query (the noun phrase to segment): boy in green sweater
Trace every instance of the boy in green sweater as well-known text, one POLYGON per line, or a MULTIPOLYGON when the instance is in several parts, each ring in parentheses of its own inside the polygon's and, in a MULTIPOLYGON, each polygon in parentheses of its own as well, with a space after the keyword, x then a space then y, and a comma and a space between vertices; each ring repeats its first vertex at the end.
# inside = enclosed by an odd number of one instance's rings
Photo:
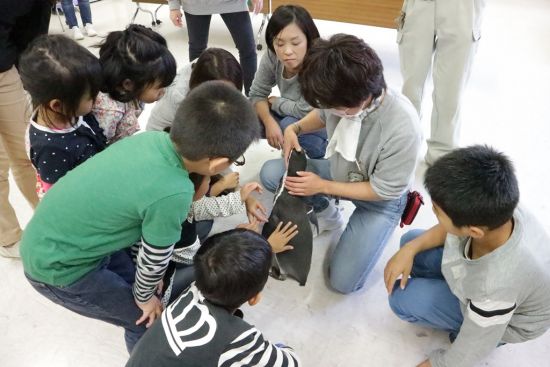
POLYGON ((174 243, 180 239, 181 225, 185 220, 194 194, 194 187, 189 178, 189 172, 208 176, 216 174, 227 168, 240 157, 259 135, 259 128, 255 112, 243 95, 223 82, 207 82, 193 90, 178 109, 170 135, 163 132, 146 132, 123 140, 71 171, 52 188, 44 198, 24 233, 21 248, 21 255, 26 276, 36 290, 54 302, 85 316, 105 321, 124 328, 128 352, 163 310, 156 293, 172 254, 174 243), (135 242, 141 242, 136 265, 132 262, 128 250, 135 242))

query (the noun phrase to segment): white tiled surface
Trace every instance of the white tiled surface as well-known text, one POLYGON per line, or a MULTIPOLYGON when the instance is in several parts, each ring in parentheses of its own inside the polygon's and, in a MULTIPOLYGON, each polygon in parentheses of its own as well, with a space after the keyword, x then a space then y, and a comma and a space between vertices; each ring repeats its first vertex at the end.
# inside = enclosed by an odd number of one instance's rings
MULTIPOLYGON (((550 3, 546 0, 501 0, 488 2, 482 38, 468 90, 463 102, 462 144, 487 143, 505 151, 515 162, 521 186, 522 201, 536 213, 549 231, 550 206, 546 186, 550 180, 550 166, 547 161, 550 151, 550 35, 550 3)), ((245 310, 247 320, 255 324, 272 340, 285 342, 295 348, 306 366, 415 366, 433 349, 449 346, 446 334, 410 325, 397 319, 389 309, 382 281, 382 274, 385 263, 398 247, 398 240, 403 231, 398 229, 390 240, 386 249, 363 289, 354 295, 342 296, 327 289, 322 270, 326 249, 335 241, 325 234, 315 241, 313 264, 308 284, 302 288, 292 281, 280 282, 270 279, 260 305, 245 310)), ((38 295, 24 279, 20 261, 0 259, 0 272, 4 280, 0 285, 0 367, 51 366, 108 367, 123 366, 127 358, 121 329, 71 313, 38 295)), ((384 62, 388 84, 398 90, 401 84, 394 30, 326 22, 317 22, 323 36, 338 32, 347 32, 365 38, 378 53, 384 62)), ((550 366, 549 355, 550 333, 536 340, 519 345, 506 345, 493 352, 480 366, 550 366)), ((91 5, 96 30, 104 33, 125 27, 133 13, 134 3, 123 0, 104 0, 91 5)), ((159 13, 163 23, 158 29, 166 38, 180 66, 187 61, 187 33, 170 25, 165 6, 159 13)), ((250 147, 247 165, 243 168, 241 181, 257 179, 257 173, 263 161, 278 155, 264 141, 250 147)), ((215 16, 211 26, 210 45, 226 48, 237 53, 220 18, 215 16)), ((32 213, 16 189, 12 189, 11 197, 22 223, 27 223, 32 213)), ((435 222, 427 203, 415 223, 415 227, 427 227, 435 222)), ((215 229, 219 230, 240 221, 233 218, 226 222, 216 223, 215 229)), ((51 32, 60 32, 59 22, 54 15, 51 22, 51 32)), ((424 166, 419 166, 416 185, 420 189, 424 166)), ((136 21, 149 24, 148 15, 140 13, 136 21)), ((88 46, 98 42, 97 38, 81 41, 88 46)), ((261 20, 259 16, 252 20, 257 31, 261 20)), ((344 204, 347 217, 351 212, 351 205, 344 204)), ((426 112, 430 109, 431 99, 426 97, 426 112)), ((429 113, 423 121, 427 133, 429 113)), ((142 124, 147 119, 149 107, 142 117, 142 124)), ((271 198, 267 193, 263 198, 268 204, 271 198)))

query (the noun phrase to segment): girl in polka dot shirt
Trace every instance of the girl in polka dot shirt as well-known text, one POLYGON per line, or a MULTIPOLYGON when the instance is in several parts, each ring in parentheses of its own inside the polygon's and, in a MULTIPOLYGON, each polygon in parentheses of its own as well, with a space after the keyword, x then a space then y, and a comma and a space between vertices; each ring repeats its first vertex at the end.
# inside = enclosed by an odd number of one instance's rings
POLYGON ((51 35, 38 38, 21 57, 19 68, 24 87, 30 95, 35 109, 31 119, 27 137, 30 158, 37 172, 39 193, 45 193, 62 177, 69 171, 105 148, 106 140, 94 117, 90 114, 93 102, 98 93, 101 82, 101 69, 98 59, 86 49, 67 37, 60 35, 51 35))

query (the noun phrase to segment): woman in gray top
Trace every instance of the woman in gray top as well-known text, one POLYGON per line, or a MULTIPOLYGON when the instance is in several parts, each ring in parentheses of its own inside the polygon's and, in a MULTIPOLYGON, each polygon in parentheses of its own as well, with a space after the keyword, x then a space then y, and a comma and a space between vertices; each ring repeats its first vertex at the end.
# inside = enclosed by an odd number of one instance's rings
MULTIPOLYGON (((318 40, 309 50, 300 73, 299 80, 304 97, 315 109, 299 121, 287 127, 284 132, 284 156, 288 158, 291 148, 301 150, 298 135, 326 126, 329 141, 326 155, 328 159, 308 159, 307 172, 297 172, 297 176, 285 178, 284 185, 291 195, 303 197, 312 205, 318 220, 317 233, 327 230, 338 230, 345 226, 339 210, 329 199, 334 196, 352 201, 355 208, 330 258, 329 279, 332 287, 342 293, 354 292, 362 287, 399 221, 406 203, 407 193, 414 176, 415 164, 421 141, 419 118, 411 103, 400 93, 387 88, 383 74, 382 63, 374 51, 362 40, 354 36, 338 34, 327 40, 318 40)), ((262 168, 260 175, 263 184, 270 191, 275 190, 286 170, 282 159, 267 161, 262 168)))
POLYGON ((200 55, 196 62, 187 64, 179 70, 173 84, 167 88, 164 95, 155 105, 152 111, 146 126, 146 130, 152 130, 161 131, 171 127, 177 110, 180 104, 188 94, 190 90, 206 81, 215 80, 223 80, 229 82, 235 86, 239 91, 242 90, 243 80, 241 68, 238 62, 233 55, 224 49, 216 48, 209 48, 200 55))
MULTIPOLYGON (((170 12, 170 18, 175 26, 183 27, 181 9, 183 9, 186 21, 189 41, 189 61, 195 60, 207 48, 210 23, 212 14, 219 14, 226 25, 232 37, 239 52, 239 56, 243 71, 245 92, 247 96, 257 68, 257 56, 252 25, 248 11, 247 0, 168 0, 170 12)), ((254 13, 257 14, 263 6, 263 0, 251 0, 254 6, 254 13)))
MULTIPOLYGON (((313 109, 303 98, 298 80, 298 75, 304 58, 313 41, 319 38, 319 32, 310 15, 302 6, 285 5, 277 8, 270 19, 266 29, 266 43, 269 49, 263 56, 251 87, 249 98, 254 104, 259 117, 263 124, 266 138, 271 146, 278 149, 283 145, 283 131, 286 127, 302 118, 313 109), (280 97, 270 96, 273 86, 278 86, 280 97)), ((327 141, 326 129, 322 129, 299 137, 300 143, 310 158, 324 158, 327 141)))

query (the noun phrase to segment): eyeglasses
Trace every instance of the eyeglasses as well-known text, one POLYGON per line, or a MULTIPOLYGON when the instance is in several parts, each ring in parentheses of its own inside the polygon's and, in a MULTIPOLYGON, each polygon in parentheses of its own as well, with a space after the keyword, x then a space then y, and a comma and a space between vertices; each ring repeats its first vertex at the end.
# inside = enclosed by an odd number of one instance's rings
POLYGON ((233 164, 236 166, 242 166, 246 163, 245 156, 243 155, 238 159, 233 162, 233 164))

